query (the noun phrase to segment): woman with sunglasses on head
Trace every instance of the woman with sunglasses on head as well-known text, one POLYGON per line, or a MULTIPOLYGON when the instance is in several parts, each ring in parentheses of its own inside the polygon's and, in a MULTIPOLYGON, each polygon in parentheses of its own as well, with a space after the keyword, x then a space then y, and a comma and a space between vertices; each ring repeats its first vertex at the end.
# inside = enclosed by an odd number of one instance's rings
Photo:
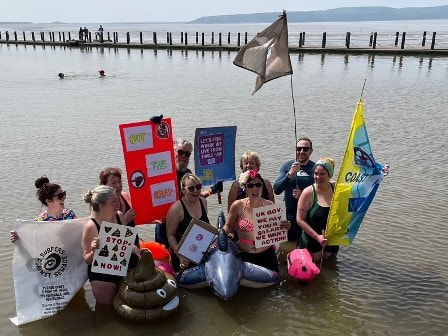
POLYGON ((188 268, 190 264, 188 260, 182 256, 178 256, 175 252, 177 248, 178 244, 192 219, 193 218, 197 218, 205 222, 209 223, 207 212, 207 201, 201 195, 202 186, 201 181, 195 174, 187 174, 182 177, 181 181, 182 195, 181 199, 173 203, 168 211, 166 219, 166 228, 168 240, 170 247, 171 259, 172 267, 175 272, 179 272, 179 270, 188 268))
MULTIPOLYGON (((94 251, 99 248, 100 244, 98 235, 103 222, 107 222, 120 224, 124 224, 124 217, 122 213, 117 211, 117 200, 114 189, 108 186, 101 185, 92 190, 87 191, 84 195, 84 199, 86 203, 90 204, 91 210, 91 217, 84 227, 82 242, 84 262, 88 265, 88 277, 91 284, 93 294, 97 302, 101 304, 112 304, 113 299, 118 290, 118 286, 121 281, 122 277, 113 275, 91 272, 91 265, 93 261, 94 251)), ((134 245, 132 249, 132 253, 140 257, 140 251, 138 247, 134 245)))
MULTIPOLYGON (((255 170, 259 171, 261 166, 260 158, 256 152, 248 150, 241 156, 240 161, 240 167, 243 173, 249 170, 255 170)), ((246 192, 240 185, 238 181, 234 181, 229 191, 228 198, 228 211, 235 200, 242 199, 246 197, 246 192)), ((262 194, 262 198, 269 200, 275 203, 274 195, 272 186, 270 181, 266 179, 263 180, 262 194)))
MULTIPOLYGON (((50 183, 49 179, 45 176, 41 176, 35 182, 35 186, 37 189, 36 196, 42 204, 47 209, 39 215, 33 220, 38 221, 57 221, 71 219, 75 219, 76 216, 73 210, 65 209, 65 203, 66 193, 59 184, 50 183)), ((10 231, 10 241, 14 243, 19 238, 16 231, 10 231)))
POLYGON ((315 164, 313 169, 314 183, 303 190, 298 202, 297 211, 297 221, 303 231, 301 240, 298 247, 306 247, 312 255, 315 262, 318 262, 321 258, 323 252, 325 258, 335 257, 339 248, 338 246, 327 246, 328 241, 323 233, 326 227, 329 211, 334 191, 334 183, 330 181, 334 171, 334 160, 330 158, 325 157, 318 160, 315 164))
MULTIPOLYGON (((239 182, 240 186, 246 191, 246 198, 240 200, 236 200, 231 206, 224 229, 231 238, 233 238, 232 230, 235 229, 239 237, 238 245, 241 251, 241 260, 249 262, 261 266, 276 272, 279 272, 277 257, 274 246, 255 248, 255 240, 253 211, 257 208, 273 204, 273 202, 262 198, 262 189, 264 181, 257 170, 249 170, 240 175, 239 182)), ((290 230, 291 224, 288 220, 281 223, 281 228, 285 230, 290 230)))

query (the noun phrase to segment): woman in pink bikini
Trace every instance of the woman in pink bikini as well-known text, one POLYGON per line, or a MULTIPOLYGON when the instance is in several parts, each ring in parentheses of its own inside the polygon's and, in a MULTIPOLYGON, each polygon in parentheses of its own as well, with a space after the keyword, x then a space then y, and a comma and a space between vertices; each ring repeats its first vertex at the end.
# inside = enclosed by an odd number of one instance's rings
MULTIPOLYGON (((234 228, 239 236, 238 245, 241 251, 241 260, 248 262, 267 268, 274 271, 279 272, 277 257, 273 246, 259 248, 255 248, 254 240, 253 209, 273 204, 273 202, 262 198, 262 188, 264 182, 258 171, 254 170, 244 172, 240 175, 239 182, 241 186, 246 192, 247 197, 241 200, 237 200, 231 205, 224 229, 231 237, 234 228)), ((290 222, 285 221, 281 225, 282 229, 289 230, 291 226, 290 222)))

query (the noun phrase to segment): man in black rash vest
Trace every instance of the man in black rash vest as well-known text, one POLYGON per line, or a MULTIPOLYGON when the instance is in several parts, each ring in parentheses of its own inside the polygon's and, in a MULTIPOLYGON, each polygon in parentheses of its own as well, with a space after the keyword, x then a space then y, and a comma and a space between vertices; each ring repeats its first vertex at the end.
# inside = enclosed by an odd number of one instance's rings
MULTIPOLYGON (((185 174, 192 174, 192 171, 188 168, 190 157, 193 152, 193 146, 188 140, 180 139, 176 139, 174 142, 174 152, 176 167, 177 175, 177 179, 179 194, 179 199, 182 196, 180 182, 182 178, 185 174)), ((166 220, 164 217, 156 226, 155 233, 155 241, 160 243, 164 245, 169 248, 168 238, 167 237, 165 224, 166 220)), ((223 191, 223 181, 218 182, 207 190, 202 192, 201 195, 202 197, 206 198, 211 195, 223 191)))
POLYGON ((313 151, 312 142, 308 137, 300 137, 296 144, 296 160, 289 160, 281 165, 278 176, 273 186, 274 194, 279 195, 284 191, 284 198, 287 220, 291 222, 291 227, 288 233, 288 241, 296 241, 301 235, 302 230, 298 224, 296 219, 297 203, 303 190, 314 183, 313 170, 315 162, 311 161, 310 157, 313 151))

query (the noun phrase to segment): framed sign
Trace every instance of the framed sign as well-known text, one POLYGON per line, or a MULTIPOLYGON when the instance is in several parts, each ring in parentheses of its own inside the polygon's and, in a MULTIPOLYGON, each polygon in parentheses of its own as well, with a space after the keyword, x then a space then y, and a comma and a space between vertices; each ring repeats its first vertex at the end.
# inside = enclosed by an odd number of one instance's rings
POLYGON ((136 215, 134 222, 137 224, 142 224, 149 223, 156 219, 159 219, 165 216, 170 206, 177 198, 178 193, 176 179, 176 169, 173 150, 173 143, 171 123, 171 119, 163 119, 157 124, 151 121, 146 121, 119 125, 129 189, 132 201, 132 205, 135 211, 136 215))
POLYGON ((92 272, 115 275, 121 276, 125 276, 127 272, 129 261, 137 232, 137 228, 108 222, 102 222, 99 233, 100 247, 95 250, 92 265, 92 272))
POLYGON ((255 242, 255 247, 258 248, 272 245, 287 241, 287 230, 280 229, 280 223, 286 220, 284 205, 274 204, 256 208, 253 211, 254 224, 255 242))
POLYGON ((193 218, 179 243, 176 252, 186 258, 192 262, 196 264, 200 264, 205 253, 215 237, 218 233, 217 229, 211 225, 196 218, 193 218))

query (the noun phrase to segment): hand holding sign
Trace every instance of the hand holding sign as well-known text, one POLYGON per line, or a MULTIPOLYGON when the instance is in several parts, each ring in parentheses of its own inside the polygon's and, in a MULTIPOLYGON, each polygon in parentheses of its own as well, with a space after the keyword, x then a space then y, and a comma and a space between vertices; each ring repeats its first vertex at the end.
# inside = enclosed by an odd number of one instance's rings
POLYGON ((92 272, 123 276, 127 274, 128 265, 137 232, 137 228, 117 224, 106 222, 102 222, 98 238, 95 238, 92 244, 92 249, 95 241, 94 258, 92 264, 92 272))

